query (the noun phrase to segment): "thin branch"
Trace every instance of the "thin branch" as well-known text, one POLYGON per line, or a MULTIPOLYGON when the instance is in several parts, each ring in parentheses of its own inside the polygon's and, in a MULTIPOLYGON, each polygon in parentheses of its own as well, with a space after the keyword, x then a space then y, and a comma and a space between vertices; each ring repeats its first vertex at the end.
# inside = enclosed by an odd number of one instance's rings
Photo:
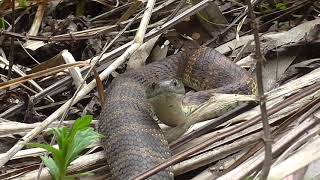
POLYGON ((245 103, 245 104, 238 107, 230 111, 215 119, 209 123, 202 127, 193 131, 190 133, 183 136, 177 140, 170 143, 170 147, 173 151, 174 150, 189 142, 194 139, 199 137, 207 133, 208 133, 218 126, 227 121, 235 117, 244 112, 248 111, 253 106, 249 103, 245 103))
MULTIPOLYGON (((16 38, 12 37, 10 39, 10 50, 9 61, 9 65, 7 79, 10 80, 12 75, 12 70, 14 59, 14 39, 16 38)), ((10 1, 13 3, 11 3, 12 9, 12 17, 11 15, 12 21, 12 30, 13 34, 15 31, 15 0, 10 1)))
MULTIPOLYGON (((290 157, 274 167, 272 169, 270 172, 270 176, 268 179, 272 180, 273 179, 283 179, 293 173, 300 169, 309 165, 313 162, 317 161, 320 157, 320 147, 319 149, 320 143, 320 139, 318 138, 313 138, 312 141, 307 144, 301 149, 296 153, 290 157)), ((315 113, 314 118, 319 121, 320 119, 320 115, 315 113)), ((316 179, 318 178, 304 177, 304 179, 316 179)))
POLYGON ((16 78, 0 83, 0 90, 8 87, 23 83, 29 80, 31 80, 45 76, 52 75, 50 74, 55 74, 69 68, 82 66, 86 66, 88 64, 84 62, 77 62, 75 63, 63 64, 58 66, 47 69, 37 72, 20 77, 16 78))
MULTIPOLYGON (((285 111, 290 112, 296 112, 289 116, 288 115, 292 113, 290 113, 286 115, 280 115, 278 116, 279 120, 282 117, 287 117, 286 119, 282 120, 280 125, 274 130, 272 130, 272 136, 276 137, 277 136, 286 131, 286 130, 294 121, 299 122, 305 119, 313 113, 316 109, 310 111, 310 110, 307 109, 313 109, 315 105, 319 103, 320 99, 318 98, 308 103, 308 102, 301 104, 301 106, 296 108, 295 110, 291 109, 290 106, 287 107, 282 110, 283 113, 285 111), (303 114, 301 113, 306 112, 303 114)), ((262 141, 259 141, 231 166, 229 167, 225 170, 226 174, 232 170, 239 166, 254 155, 261 149, 262 149, 264 145, 262 141)), ((272 119, 271 116, 269 120, 270 124, 276 122, 273 120, 275 116, 279 115, 277 114, 278 115, 273 115, 272 119)), ((312 94, 311 96, 317 96, 313 94, 312 94)), ((308 99, 308 96, 304 97, 308 99)), ((298 103, 299 101, 295 102, 298 103)), ((295 104, 290 104, 293 105, 295 104)))
POLYGON ((168 21, 172 19, 177 15, 179 11, 183 6, 185 4, 186 0, 181 0, 177 6, 172 13, 173 14, 170 14, 168 18, 165 20, 168 21))
POLYGON ((263 180, 267 178, 272 162, 272 139, 270 130, 270 126, 268 122, 268 118, 266 108, 266 101, 263 88, 262 73, 262 64, 263 59, 260 48, 260 44, 258 28, 258 24, 256 21, 251 2, 250 0, 246 0, 246 2, 248 6, 248 12, 250 16, 252 24, 252 28, 254 36, 255 46, 255 53, 257 61, 256 66, 256 71, 258 94, 260 101, 261 118, 263 126, 264 137, 265 151, 265 159, 263 163, 263 167, 261 177, 259 177, 263 180))
MULTIPOLYGON (((273 150, 272 150, 275 155, 280 153, 287 147, 288 143, 292 143, 294 141, 303 134, 305 134, 309 129, 314 128, 319 129, 318 118, 320 114, 320 113, 319 109, 315 114, 314 116, 311 116, 306 119, 301 123, 296 126, 295 128, 290 130, 285 133, 275 142, 273 146, 273 150)), ((248 174, 249 173, 251 173, 262 164, 265 158, 264 154, 265 153, 261 152, 252 157, 247 161, 242 164, 235 169, 224 175, 216 179, 218 180, 233 179, 241 179, 245 178, 248 174)), ((279 179, 283 179, 280 176, 279 179)))
MULTIPOLYGON (((43 18, 46 6, 46 3, 43 1, 38 4, 38 7, 32 24, 31 28, 29 30, 28 35, 31 35, 36 36, 38 34, 43 18)), ((31 45, 37 41, 28 40, 24 43, 24 47, 31 49, 35 49, 31 45)))
MULTIPOLYGON (((209 46, 212 42, 216 41, 219 36, 223 36, 226 33, 238 22, 243 18, 245 18, 245 16, 248 12, 248 8, 246 6, 246 8, 237 18, 233 20, 233 22, 228 25, 220 34, 220 35, 211 39, 204 43, 205 46, 209 46)), ((263 0, 252 0, 252 2, 254 6, 258 4, 261 4, 259 3, 263 0)))
MULTIPOLYGON (((23 76, 27 76, 26 75, 23 71, 18 68, 18 66, 14 65, 13 64, 12 68, 16 73, 23 77, 23 76)), ((33 86, 40 92, 44 91, 43 90, 41 86, 37 84, 34 80, 28 80, 29 83, 33 86)), ((3 56, 0 56, 0 60, 3 64, 8 65, 9 65, 9 62, 6 58, 5 60, 5 56, 1 57, 3 56)), ((54 102, 54 101, 51 97, 47 96, 47 97, 50 102, 54 102)), ((1 63, 0 65, 1 67, 1 63)))

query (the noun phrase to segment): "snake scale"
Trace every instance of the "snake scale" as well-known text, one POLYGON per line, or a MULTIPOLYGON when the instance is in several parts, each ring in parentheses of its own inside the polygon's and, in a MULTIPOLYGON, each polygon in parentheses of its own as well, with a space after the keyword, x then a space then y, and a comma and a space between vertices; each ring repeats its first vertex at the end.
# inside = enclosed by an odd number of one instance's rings
MULTIPOLYGON (((232 62, 228 58, 209 47, 199 47, 197 48, 185 49, 176 54, 166 57, 164 60, 151 63, 139 69, 129 70, 115 78, 111 83, 107 90, 106 103, 101 112, 98 130, 105 136, 101 139, 101 143, 105 150, 106 159, 112 175, 112 179, 120 179, 118 180, 130 179, 142 172, 158 164, 171 156, 170 150, 167 142, 161 130, 157 124, 153 119, 152 111, 145 92, 147 87, 153 83, 173 78, 181 79, 185 85, 197 90, 215 89, 219 92, 229 93, 252 94, 255 88, 255 82, 248 72, 232 62)), ((170 167, 150 177, 150 179, 173 179, 174 177, 170 167)))

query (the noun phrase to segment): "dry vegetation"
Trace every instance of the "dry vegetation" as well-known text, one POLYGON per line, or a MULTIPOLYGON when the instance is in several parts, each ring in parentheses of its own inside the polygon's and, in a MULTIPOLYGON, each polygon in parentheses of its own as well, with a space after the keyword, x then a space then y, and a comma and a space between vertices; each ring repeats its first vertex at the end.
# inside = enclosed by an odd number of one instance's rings
MULTIPOLYGON (((199 44, 214 48, 254 74, 256 73, 257 52, 254 44, 260 42, 262 58, 262 80, 265 96, 266 108, 272 139, 264 138, 260 107, 257 103, 242 106, 220 117, 195 124, 179 139, 170 144, 174 156, 163 164, 172 165, 176 179, 227 179, 256 178, 261 174, 264 157, 264 142, 272 142, 272 156, 267 154, 271 167, 268 179, 297 179, 310 178, 319 179, 320 163, 316 160, 320 158, 319 124, 320 114, 320 48, 319 44, 320 20, 320 2, 311 0, 268 0, 252 2, 253 10, 258 27, 253 30, 246 1, 236 0, 190 0, 151 0, 145 1, 97 0, 2 0, 0 6, 1 25, 0 52, 0 179, 36 179, 41 161, 39 156, 45 153, 43 149, 25 147, 26 142, 50 143, 51 137, 47 133, 49 127, 71 126, 75 119, 85 114, 91 114, 96 118, 91 125, 96 128, 102 102, 107 101, 104 96, 104 92, 114 77, 130 68, 135 68, 163 58, 177 52, 185 38, 191 38, 199 44), (254 39, 253 32, 259 32, 259 40, 254 39)), ((95 175, 87 179, 105 179, 110 177, 101 148, 97 143, 87 149, 80 158, 73 162, 68 169, 68 173, 91 172, 95 175)), ((50 179, 48 170, 44 168, 39 179, 50 179)), ((172 128, 160 123, 162 129, 167 130, 172 128)))

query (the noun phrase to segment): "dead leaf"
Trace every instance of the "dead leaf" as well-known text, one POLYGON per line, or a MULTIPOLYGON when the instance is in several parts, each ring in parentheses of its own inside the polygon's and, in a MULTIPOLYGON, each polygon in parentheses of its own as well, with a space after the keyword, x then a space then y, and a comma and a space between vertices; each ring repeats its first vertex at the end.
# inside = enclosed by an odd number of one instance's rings
POLYGON ((97 90, 99 98, 98 98, 100 102, 102 107, 104 106, 106 98, 106 96, 104 92, 104 87, 102 82, 99 76, 99 73, 94 69, 93 69, 96 82, 97 86, 97 90))

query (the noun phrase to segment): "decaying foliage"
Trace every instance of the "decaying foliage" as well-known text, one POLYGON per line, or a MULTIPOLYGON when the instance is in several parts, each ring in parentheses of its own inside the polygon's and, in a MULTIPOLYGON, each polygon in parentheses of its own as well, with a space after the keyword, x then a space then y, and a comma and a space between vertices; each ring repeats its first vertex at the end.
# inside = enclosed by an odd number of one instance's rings
MULTIPOLYGON (((50 127, 72 126, 74 120, 85 114, 92 114, 97 119, 104 101, 109 101, 104 96, 106 88, 115 77, 132 68, 138 68, 154 61, 158 61, 179 51, 187 39, 215 49, 255 75, 257 68, 257 42, 262 58, 262 81, 266 106, 266 113, 270 128, 271 139, 264 138, 259 103, 248 103, 226 113, 221 116, 194 124, 184 135, 170 144, 173 156, 162 164, 149 172, 154 172, 171 165, 176 179, 229 179, 256 178, 261 176, 263 159, 268 158, 272 164, 268 179, 305 178, 319 178, 319 135, 320 77, 319 20, 320 2, 311 0, 251 1, 257 27, 251 29, 252 21, 246 1, 212 0, 197 1, 173 0, 124 1, 90 0, 2 0, 0 4, 0 44, 0 179, 36 179, 44 149, 24 147, 29 142, 48 143, 52 140, 47 133, 50 127), (264 142, 270 142, 272 146, 272 155, 264 155, 264 142), (254 39, 254 33, 260 37, 254 39)), ((94 144, 78 159, 73 162, 67 170, 71 174, 90 172, 95 174, 88 179, 103 179, 110 178, 100 144, 94 144)), ((50 175, 47 169, 43 168, 39 179, 49 179, 50 175)), ((173 132, 173 128, 159 123, 164 132, 173 132)), ((95 128, 98 120, 94 120, 91 125, 95 128)))

